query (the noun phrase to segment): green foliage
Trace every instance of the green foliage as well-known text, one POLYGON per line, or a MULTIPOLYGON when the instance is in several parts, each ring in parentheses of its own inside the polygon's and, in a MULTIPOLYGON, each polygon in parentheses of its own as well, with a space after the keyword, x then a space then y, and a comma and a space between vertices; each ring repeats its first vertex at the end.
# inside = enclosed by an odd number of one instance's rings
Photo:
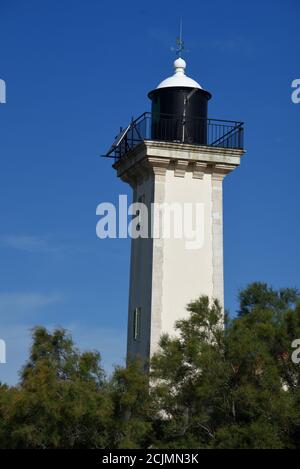
POLYGON ((129 361, 127 368, 117 368, 111 381, 111 393, 115 411, 111 442, 110 447, 127 449, 132 448, 140 448, 147 447, 147 443, 150 438, 152 426, 151 423, 154 411, 154 406, 149 391, 149 379, 147 374, 143 371, 141 361, 129 361))
POLYGON ((100 358, 98 353, 79 353, 75 348, 71 339, 64 330, 56 330, 52 335, 43 328, 36 328, 33 332, 33 342, 29 360, 22 371, 20 385, 10 391, 10 403, 5 399, 8 391, 4 389, 2 395, 0 411, 6 423, 1 435, 1 448, 57 448, 103 447, 107 440, 107 428, 112 412, 112 404, 104 380, 104 374, 99 362, 100 358))
POLYGON ((100 355, 96 352, 79 352, 74 345, 72 339, 64 330, 58 329, 51 333, 42 327, 34 329, 29 359, 21 371, 19 385, 12 388, 0 384, 0 448, 133 448, 278 449, 300 449, 300 366, 292 362, 292 341, 300 338, 300 298, 296 289, 275 290, 264 284, 255 283, 239 293, 240 305, 238 316, 233 319, 227 318, 225 328, 223 312, 217 301, 212 302, 206 297, 202 297, 188 305, 189 317, 176 323, 176 333, 173 338, 165 334, 161 339, 159 352, 152 359, 150 373, 145 372, 143 362, 130 360, 125 368, 117 367, 110 379, 105 375, 101 366, 100 355))
POLYGON ((295 306, 299 300, 299 293, 297 289, 280 289, 278 292, 264 283, 255 282, 251 284, 245 289, 239 292, 239 296, 240 306, 239 315, 244 315, 250 313, 257 307, 271 309, 275 312, 279 313, 282 312, 288 308, 295 306))
POLYGON ((300 413, 299 408, 299 366, 291 362, 292 341, 300 337, 300 310, 299 297, 296 290, 281 290, 277 292, 263 284, 255 283, 240 293, 240 315, 234 319, 227 319, 226 328, 223 327, 223 318, 221 309, 217 302, 210 304, 208 297, 203 297, 189 305, 190 319, 176 323, 177 337, 164 336, 161 341, 161 351, 152 360, 152 378, 156 384, 154 391, 165 416, 157 427, 154 444, 162 447, 173 448, 232 448, 236 449, 249 448, 299 448, 300 413))

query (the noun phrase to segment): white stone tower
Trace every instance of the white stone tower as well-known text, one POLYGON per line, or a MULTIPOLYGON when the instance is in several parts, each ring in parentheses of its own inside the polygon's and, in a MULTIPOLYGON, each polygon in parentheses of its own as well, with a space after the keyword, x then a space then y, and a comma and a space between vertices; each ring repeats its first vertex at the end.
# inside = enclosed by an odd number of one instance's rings
MULTIPOLYGON (((174 63, 175 72, 148 95, 152 101, 152 112, 144 114, 125 129, 116 140, 109 153, 114 153, 116 174, 133 188, 133 201, 144 203, 150 212, 151 204, 176 204, 181 207, 190 204, 204 208, 201 228, 203 243, 195 249, 187 249, 187 239, 165 236, 132 239, 128 323, 128 356, 138 355, 147 360, 157 350, 160 337, 164 333, 173 333, 175 321, 188 315, 185 308, 188 303, 203 294, 219 299, 222 305, 224 301, 223 284, 223 237, 222 182, 225 176, 239 166, 243 152, 243 123, 228 121, 219 121, 207 118, 207 103, 211 95, 185 74, 186 62, 179 57, 174 63)), ((156 219, 150 217, 155 231, 156 219)))

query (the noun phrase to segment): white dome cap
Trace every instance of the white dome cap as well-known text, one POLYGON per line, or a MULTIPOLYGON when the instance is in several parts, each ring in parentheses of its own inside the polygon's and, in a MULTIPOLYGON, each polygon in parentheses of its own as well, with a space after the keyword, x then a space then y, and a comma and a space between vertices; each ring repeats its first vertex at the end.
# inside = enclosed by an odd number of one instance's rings
POLYGON ((182 58, 177 58, 174 62, 174 75, 164 80, 158 85, 157 89, 171 87, 185 87, 203 89, 199 83, 185 75, 186 63, 182 58))

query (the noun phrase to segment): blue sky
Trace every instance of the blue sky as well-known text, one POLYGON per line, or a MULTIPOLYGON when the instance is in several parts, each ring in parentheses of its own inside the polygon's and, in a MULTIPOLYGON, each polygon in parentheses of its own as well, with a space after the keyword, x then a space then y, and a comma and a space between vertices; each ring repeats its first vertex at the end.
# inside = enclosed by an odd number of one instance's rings
POLYGON ((172 72, 173 54, 170 49, 177 35, 180 14, 183 19, 189 74, 214 95, 210 105, 210 117, 245 121, 247 154, 241 167, 227 178, 224 183, 225 279, 226 305, 234 315, 238 289, 257 279, 276 286, 299 286, 300 223, 299 210, 300 186, 298 182, 300 167, 299 134, 300 106, 291 103, 291 81, 300 77, 299 61, 300 51, 299 22, 300 6, 298 0, 223 1, 205 2, 193 1, 111 2, 96 0, 43 0, 0 0, 0 77, 7 83, 7 104, 0 106, 0 337, 7 342, 7 365, 0 365, 0 380, 16 383, 17 371, 27 356, 30 328, 38 324, 50 327, 61 325, 69 329, 80 347, 100 350, 107 370, 124 359, 125 353, 130 244, 128 240, 98 240, 95 235, 96 207, 102 201, 116 202, 119 193, 130 194, 129 189, 115 177, 110 161, 97 157, 108 149, 119 127, 150 108, 147 93, 172 72))

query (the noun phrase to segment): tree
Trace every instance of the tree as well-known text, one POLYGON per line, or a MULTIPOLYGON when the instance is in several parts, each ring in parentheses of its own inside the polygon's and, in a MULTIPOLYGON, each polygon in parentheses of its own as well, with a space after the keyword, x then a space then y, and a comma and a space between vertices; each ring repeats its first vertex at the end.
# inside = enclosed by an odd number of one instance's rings
POLYGON ((90 447, 101 448, 106 446, 108 439, 108 430, 110 419, 113 413, 113 407, 104 378, 104 374, 100 364, 100 357, 98 353, 79 353, 75 347, 71 338, 63 329, 57 329, 52 334, 40 327, 33 330, 33 342, 29 360, 22 370, 20 386, 11 390, 9 404, 6 398, 7 389, 2 389, 1 412, 4 417, 5 425, 0 435, 2 448, 78 448, 90 447))
POLYGON ((299 383, 299 367, 291 361, 291 344, 294 339, 300 337, 300 309, 298 293, 294 290, 281 290, 277 292, 262 284, 253 284, 240 294, 240 313, 238 317, 228 321, 225 330, 222 326, 222 311, 217 301, 211 303, 207 297, 203 297, 187 306, 191 314, 187 320, 176 322, 177 337, 172 338, 165 336, 160 340, 161 351, 152 359, 152 378, 156 383, 154 391, 164 413, 164 417, 156 428, 156 443, 163 447, 180 448, 291 448, 299 447, 299 404, 300 400, 299 383))
POLYGON ((153 391, 155 398, 159 401, 163 418, 156 424, 157 432, 156 445, 169 448, 209 448, 215 439, 215 434, 225 409, 230 406, 228 391, 230 371, 225 355, 224 334, 222 323, 222 310, 218 302, 214 301, 211 306, 208 297, 203 297, 187 306, 191 316, 185 320, 178 321, 176 325, 178 336, 173 339, 167 335, 163 336, 160 343, 161 351, 152 358, 152 379, 155 384, 153 391))
POLYGON ((155 415, 157 410, 151 397, 149 390, 149 378, 148 374, 144 372, 142 364, 139 360, 130 360, 126 368, 117 367, 111 381, 111 394, 114 407, 114 416, 111 437, 110 448, 147 448, 151 440, 153 415, 155 415))
POLYGON ((291 307, 294 307, 299 301, 299 293, 297 289, 293 288, 285 288, 277 291, 267 285, 266 283, 254 282, 245 289, 239 292, 239 298, 240 308, 238 312, 240 316, 246 315, 252 311, 257 307, 261 309, 270 309, 275 313, 280 313, 291 307))

